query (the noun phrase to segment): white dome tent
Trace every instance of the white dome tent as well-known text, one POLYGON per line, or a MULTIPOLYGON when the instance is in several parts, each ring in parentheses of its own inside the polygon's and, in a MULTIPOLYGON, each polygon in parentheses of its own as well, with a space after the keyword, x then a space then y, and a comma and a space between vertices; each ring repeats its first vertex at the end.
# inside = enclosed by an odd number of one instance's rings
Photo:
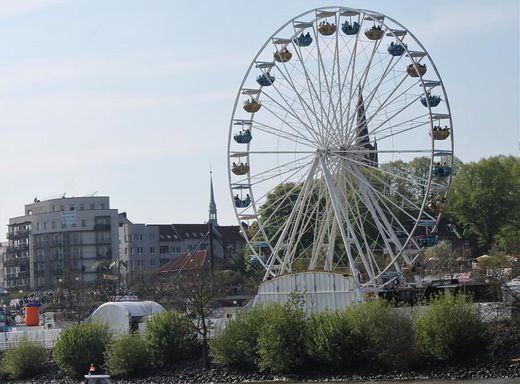
POLYGON ((128 333, 132 330, 142 330, 146 321, 154 314, 166 311, 160 304, 152 301, 141 301, 139 302, 108 302, 101 305, 95 310, 89 318, 90 322, 107 324, 114 333, 128 333))

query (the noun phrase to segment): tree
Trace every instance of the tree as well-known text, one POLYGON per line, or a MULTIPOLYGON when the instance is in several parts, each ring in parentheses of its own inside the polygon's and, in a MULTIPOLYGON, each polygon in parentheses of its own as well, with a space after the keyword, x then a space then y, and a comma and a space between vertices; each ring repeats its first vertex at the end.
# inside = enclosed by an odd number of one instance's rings
POLYGON ((96 291, 94 291, 84 284, 78 276, 74 276, 74 274, 68 273, 59 280, 58 287, 57 296, 64 306, 64 315, 66 319, 79 324, 90 314, 95 306, 95 303, 100 300, 96 291))
POLYGON ((128 285, 137 296, 143 300, 149 300, 161 303, 168 301, 172 294, 171 283, 169 275, 154 271, 150 271, 137 274, 129 279, 128 285))
POLYGON ((217 302, 223 291, 219 272, 212 272, 208 265, 202 265, 189 270, 182 271, 175 279, 172 286, 178 301, 182 306, 187 316, 191 319, 193 328, 202 337, 202 342, 203 364, 205 368, 209 368, 208 340, 211 329, 213 325, 210 320, 217 307, 217 302))
POLYGON ((117 270, 117 274, 120 287, 122 280, 124 284, 126 287, 126 281, 123 281, 123 276, 121 273, 121 268, 124 268, 126 272, 127 270, 127 262, 123 260, 119 259, 112 261, 109 266, 110 270, 117 270))
POLYGON ((452 251, 450 247, 446 241, 440 241, 439 243, 432 247, 426 249, 423 255, 423 264, 429 266, 430 272, 437 273, 437 274, 448 273, 451 279, 453 279, 456 263, 457 265, 457 256, 454 251, 452 251))
POLYGON ((493 244, 502 227, 506 225, 513 225, 518 228, 520 221, 520 159, 514 157, 496 156, 473 163, 463 165, 453 180, 449 195, 450 207, 449 215, 464 228, 469 230, 476 238, 482 251, 487 251, 493 244))

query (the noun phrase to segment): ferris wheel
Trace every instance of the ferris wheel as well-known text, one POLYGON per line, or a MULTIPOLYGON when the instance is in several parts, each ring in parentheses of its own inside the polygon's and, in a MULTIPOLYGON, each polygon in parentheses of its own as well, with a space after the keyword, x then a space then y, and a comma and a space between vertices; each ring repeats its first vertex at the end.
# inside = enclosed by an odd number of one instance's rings
POLYGON ((265 280, 302 271, 334 271, 350 276, 356 287, 379 285, 388 272, 406 273, 417 269, 416 261, 423 248, 436 244, 438 219, 448 208, 447 194, 453 166, 453 125, 447 96, 442 79, 426 49, 409 30, 392 18, 373 11, 340 7, 325 7, 308 11, 288 21, 266 40, 249 66, 237 94, 229 129, 228 148, 229 187, 236 215, 253 254, 254 261, 265 268, 265 280))

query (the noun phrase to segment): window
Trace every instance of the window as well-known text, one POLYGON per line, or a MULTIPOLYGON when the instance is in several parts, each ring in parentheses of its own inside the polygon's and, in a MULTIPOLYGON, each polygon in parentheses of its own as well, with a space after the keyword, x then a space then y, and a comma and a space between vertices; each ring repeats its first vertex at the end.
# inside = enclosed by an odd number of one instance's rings
POLYGON ((160 254, 167 254, 168 252, 168 246, 160 246, 160 254))
POLYGON ((103 210, 105 210, 105 203, 101 203, 100 205, 100 209, 103 210))
POLYGON ((56 221, 52 221, 52 229, 56 229, 57 225, 56 221))
POLYGON ((47 224, 45 221, 43 224, 43 229, 46 230, 47 228, 47 224))
POLYGON ((137 236, 139 237, 139 241, 143 241, 143 236, 144 235, 140 234, 137 236))
POLYGON ((36 230, 39 231, 40 229, 40 223, 38 223, 40 222, 36 223, 36 230))
POLYGON ((155 240, 155 233, 150 233, 149 238, 151 240, 155 240))
POLYGON ((81 225, 82 227, 86 227, 87 223, 87 220, 85 219, 81 219, 81 225))
POLYGON ((79 210, 84 210, 85 208, 84 204, 80 204, 79 206, 79 210))
POLYGON ((155 247, 150 247, 150 253, 153 254, 155 253, 155 247))
POLYGON ((124 251, 125 255, 128 255, 128 248, 126 247, 125 246, 124 251))
POLYGON ((466 250, 470 249, 470 241, 466 239, 465 241, 464 239, 463 245, 463 249, 466 250))
POLYGON ((60 205, 60 211, 64 211, 65 210, 64 205, 60 205))
POLYGON ((180 247, 178 247, 172 246, 171 248, 171 252, 175 254, 178 253, 180 253, 180 247))
POLYGON ((143 247, 136 247, 136 253, 139 254, 143 254, 143 247))
POLYGON ((69 210, 72 211, 76 210, 75 209, 75 205, 74 204, 70 204, 69 206, 69 210))
POLYGON ((133 255, 134 253, 134 247, 130 247, 130 255, 133 255))
POLYGON ((95 210, 95 205, 96 204, 92 203, 90 205, 90 210, 95 210))
POLYGON ((156 263, 156 260, 155 259, 151 259, 150 261, 150 265, 151 267, 155 267, 156 263))

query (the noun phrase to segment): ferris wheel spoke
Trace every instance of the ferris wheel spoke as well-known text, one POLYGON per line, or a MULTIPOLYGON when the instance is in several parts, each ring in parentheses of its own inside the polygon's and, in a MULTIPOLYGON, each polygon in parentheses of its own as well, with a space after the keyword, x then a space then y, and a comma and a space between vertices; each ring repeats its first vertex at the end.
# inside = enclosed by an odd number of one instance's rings
MULTIPOLYGON (((383 73, 380 77, 375 79, 377 82, 376 86, 374 87, 367 97, 367 101, 365 107, 365 108, 369 108, 379 88, 384 82, 384 81, 389 73, 391 73, 398 63, 399 63, 403 56, 400 56, 397 60, 393 60, 393 56, 391 56, 391 58, 386 67, 384 72, 383 73)), ((371 81, 368 85, 372 88, 371 83, 371 81)), ((403 81, 403 83, 406 78, 405 76, 402 81, 403 81)), ((356 112, 357 114, 357 109, 356 112)))
POLYGON ((310 111, 314 117, 319 131, 323 137, 322 133, 324 128, 323 124, 323 120, 317 115, 317 110, 324 108, 322 104, 321 99, 318 95, 313 83, 310 78, 309 72, 304 62, 301 47, 295 45, 294 40, 292 43, 303 71, 303 76, 307 85, 307 89, 311 103, 309 106, 310 111), (315 102, 320 104, 319 108, 316 107, 315 102))
POLYGON ((291 125, 286 125, 290 128, 290 132, 279 129, 271 125, 255 120, 251 121, 254 125, 253 128, 257 130, 261 131, 274 136, 280 138, 297 143, 304 145, 308 147, 315 148, 317 144, 317 142, 308 137, 301 134, 301 132, 295 129, 291 125))
MULTIPOLYGON (((277 92, 287 106, 287 108, 281 105, 281 104, 268 94, 264 92, 263 95, 270 99, 277 106, 288 114, 292 116, 296 120, 300 122, 300 123, 311 136, 316 140, 319 140, 315 132, 312 127, 305 123, 294 110, 280 92, 273 84, 272 86, 277 92)), ((268 109, 273 115, 281 121, 287 124, 286 119, 282 118, 271 109, 268 109)), ((294 127, 293 129, 297 131, 294 127)))
MULTIPOLYGON (((386 175, 392 178, 403 181, 407 183, 413 183, 416 187, 423 188, 427 189, 428 183, 428 178, 423 179, 410 174, 404 175, 397 173, 393 173, 386 170, 381 168, 372 168, 373 172, 372 175, 376 178, 378 177, 373 175, 378 174, 378 172, 386 175)), ((352 163, 362 167, 366 167, 366 163, 362 160, 358 160, 350 158, 349 159, 352 163)), ((383 183, 387 182, 383 179, 377 179, 383 183)), ((414 205, 415 208, 421 208, 415 205, 414 205)))
MULTIPOLYGON (((414 87, 418 83, 415 83, 401 93, 395 97, 389 102, 390 99, 398 88, 394 89, 377 109, 373 112, 371 116, 365 119, 365 124, 368 125, 378 114, 384 108, 386 108, 395 103, 399 102, 400 98, 405 95, 408 91, 414 87)), ((379 126, 372 130, 372 134, 377 131, 377 129, 404 111, 410 106, 419 100, 421 96, 419 94, 414 100, 403 107, 394 114, 383 123, 379 125, 379 126)), ((353 132, 352 127, 355 123, 352 117, 350 122, 351 132, 353 132)), ((356 109, 356 113, 357 112, 361 106, 356 109)), ((354 133, 350 134, 353 135, 354 133)))
POLYGON ((300 63, 304 69, 306 80, 308 85, 312 90, 314 94, 313 96, 319 104, 319 108, 314 110, 314 114, 320 123, 320 132, 323 139, 327 135, 325 134, 327 127, 332 127, 333 123, 330 119, 330 115, 326 112, 327 108, 324 104, 322 86, 322 65, 321 54, 319 44, 319 37, 316 28, 313 27, 314 38, 316 43, 316 53, 315 58, 317 65, 317 73, 315 76, 315 80, 317 81, 318 89, 316 89, 306 65, 301 56, 299 56, 300 63))
MULTIPOLYGON (((310 106, 303 98, 300 91, 296 88, 296 84, 303 88, 303 87, 293 79, 289 78, 289 73, 285 64, 286 63, 282 63, 284 68, 287 73, 287 75, 280 70, 280 72, 286 81, 291 87, 301 104, 303 111, 307 118, 311 126, 313 121, 309 115, 307 111, 315 112, 310 106)), ((313 113, 316 120, 313 120, 317 123, 319 118, 313 113)), ((313 99, 311 96, 311 102, 313 99)))
MULTIPOLYGON (((413 105, 420 99, 421 95, 418 96, 414 98, 408 103, 398 110, 392 114, 385 120, 377 126, 372 130, 372 134, 377 133, 379 128, 383 127, 383 126, 391 121, 396 117, 398 116, 411 106, 413 105)), ((366 121, 367 125, 376 115, 374 114, 368 119, 366 121)))
POLYGON ((425 126, 429 126, 431 124, 430 121, 425 121, 409 127, 410 128, 405 128, 398 130, 393 130, 396 126, 398 127, 401 125, 397 124, 391 127, 388 127, 377 132, 377 135, 373 134, 377 141, 381 143, 382 142, 386 139, 392 137, 394 137, 407 132, 421 128, 425 126), (389 131, 391 133, 384 135, 380 136, 378 135, 389 131))
MULTIPOLYGON (((351 68, 350 84, 349 91, 349 96, 347 106, 346 108, 347 116, 345 120, 347 123, 350 119, 350 112, 352 105, 352 101, 354 97, 354 91, 353 93, 354 87, 352 86, 354 83, 354 79, 356 63, 357 52, 357 48, 359 41, 359 33, 357 33, 355 39, 353 50, 351 53, 351 57, 345 73, 345 80, 343 84, 343 87, 340 93, 341 95, 343 92, 343 90, 346 85, 346 80, 348 76, 349 70, 351 68)), ((361 13, 358 17, 360 27, 359 28, 360 32, 363 27, 364 21, 364 15, 362 18, 361 13)))
POLYGON ((267 182, 274 178, 277 178, 283 175, 288 173, 292 174, 294 171, 298 171, 306 168, 311 164, 313 160, 308 160, 309 156, 302 158, 288 162, 279 166, 271 168, 267 170, 253 174, 251 174, 243 181, 248 180, 252 186, 267 182), (309 161, 302 164, 297 164, 293 167, 292 165, 300 162, 306 159, 309 161))

